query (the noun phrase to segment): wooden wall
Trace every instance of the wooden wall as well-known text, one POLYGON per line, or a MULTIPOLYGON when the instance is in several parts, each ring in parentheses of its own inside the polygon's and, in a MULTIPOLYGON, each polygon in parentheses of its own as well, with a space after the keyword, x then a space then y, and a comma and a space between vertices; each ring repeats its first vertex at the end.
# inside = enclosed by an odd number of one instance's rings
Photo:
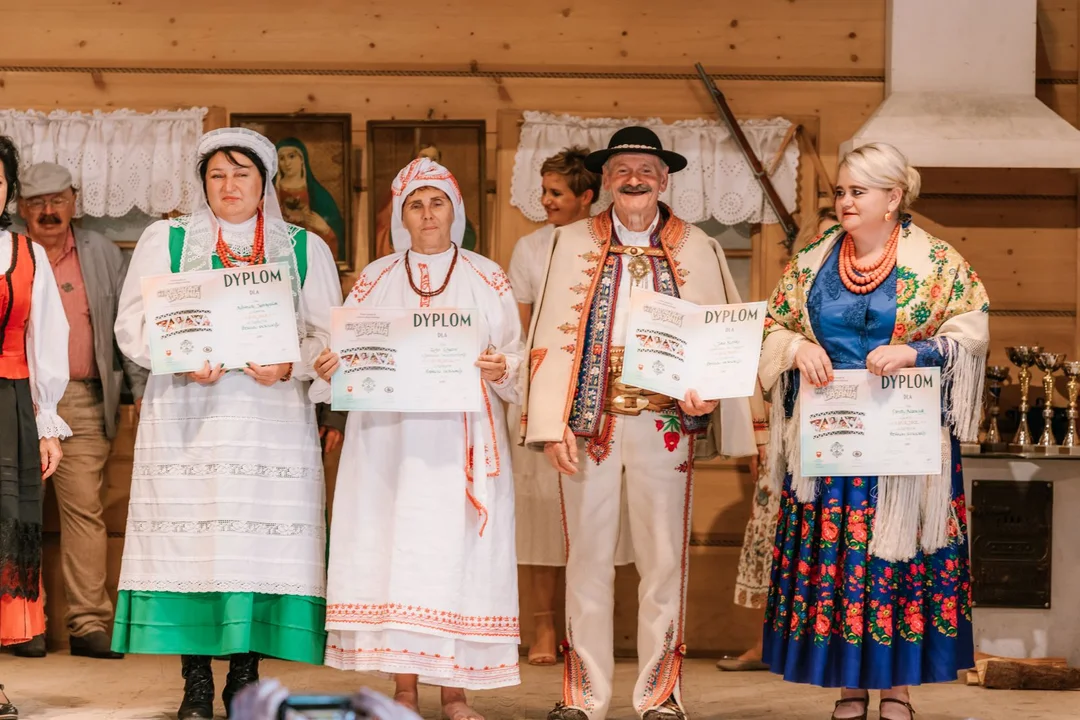
MULTIPOLYGON (((483 119, 487 122, 488 208, 494 256, 505 264, 516 238, 531 225, 507 201, 517 119, 523 109, 590 115, 677 118, 712 115, 712 107, 691 72, 697 60, 715 74, 737 116, 806 118, 826 167, 834 173, 838 145, 858 128, 884 97, 885 0, 686 0, 666 6, 643 0, 558 0, 388 3, 374 0, 322 0, 300 18, 296 5, 284 0, 186 1, 181 10, 152 0, 40 0, 5 8, 6 41, 0 53, 0 107, 73 110, 213 107, 219 119, 232 112, 345 112, 353 114, 354 145, 366 147, 365 122, 372 119, 483 119)), ((960 248, 986 280, 992 301, 993 361, 1004 362, 1003 347, 1033 341, 1074 355, 1077 351, 1077 183, 1068 172, 927 171, 923 201, 915 205, 921 222, 960 248)), ((733 463, 712 463, 699 468, 695 502, 688 639, 691 651, 735 650, 751 643, 757 633, 755 614, 731 608, 731 592, 742 527, 748 514, 751 484, 746 468, 733 463)), ((1039 0, 1038 97, 1071 122, 1077 122, 1078 0, 1039 0)), ((755 285, 763 294, 774 284, 785 258, 773 226, 756 240, 755 285)), ((633 650, 633 574, 620 573, 617 642, 621 652, 633 650)), ((366 257, 367 190, 354 197, 360 265, 366 257)), ((116 468, 109 475, 122 485, 131 447, 118 442, 116 468)), ((814 202, 814 187, 802 187, 803 210, 814 202)), ((49 583, 54 599, 60 594, 55 573, 49 583)), ((55 637, 61 614, 51 612, 55 637)), ((521 607, 526 625, 532 610, 521 607)), ((122 487, 114 503, 123 507, 122 487)))

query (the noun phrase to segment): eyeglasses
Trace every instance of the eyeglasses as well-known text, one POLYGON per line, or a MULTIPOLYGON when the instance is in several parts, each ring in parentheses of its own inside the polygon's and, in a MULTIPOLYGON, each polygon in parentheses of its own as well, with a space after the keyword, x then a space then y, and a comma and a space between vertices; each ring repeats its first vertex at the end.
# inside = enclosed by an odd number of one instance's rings
POLYGON ((73 198, 62 196, 54 196, 56 197, 46 198, 39 197, 29 199, 25 201, 26 206, 35 211, 43 209, 48 205, 53 208, 60 209, 67 207, 72 202, 73 198))

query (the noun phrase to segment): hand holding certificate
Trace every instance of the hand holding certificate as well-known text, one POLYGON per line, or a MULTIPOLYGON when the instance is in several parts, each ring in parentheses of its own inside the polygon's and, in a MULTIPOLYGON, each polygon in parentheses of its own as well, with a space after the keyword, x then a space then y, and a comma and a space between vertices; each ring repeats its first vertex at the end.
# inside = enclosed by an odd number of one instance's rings
POLYGON ((835 370, 833 382, 817 388, 803 378, 799 389, 800 412, 801 470, 805 477, 869 475, 907 475, 938 474, 941 469, 941 405, 940 368, 904 369, 892 375, 878 376, 863 370, 835 370))
POLYGON ((481 371, 475 362, 480 352, 478 313, 475 309, 440 308, 421 309, 355 308, 334 308, 332 315, 331 349, 341 360, 331 380, 333 410, 356 410, 414 412, 471 412, 480 410, 481 371))
POLYGON ((202 371, 207 364, 216 369, 241 369, 253 363, 265 366, 299 361, 300 356, 289 266, 283 262, 263 265, 146 277, 141 280, 153 375, 202 371))
POLYGON ((632 386, 661 393, 682 401, 689 390, 696 390, 702 399, 711 400, 752 396, 755 388, 766 308, 765 302, 710 306, 700 306, 681 299, 645 290, 634 289, 631 294, 628 332, 626 337, 622 382, 632 386))

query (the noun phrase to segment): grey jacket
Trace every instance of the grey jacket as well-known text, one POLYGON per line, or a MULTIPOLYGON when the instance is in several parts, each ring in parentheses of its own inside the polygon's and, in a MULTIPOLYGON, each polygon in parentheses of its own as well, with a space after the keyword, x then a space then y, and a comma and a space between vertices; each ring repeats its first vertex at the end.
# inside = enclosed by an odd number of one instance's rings
POLYGON ((95 358, 103 389, 105 430, 108 438, 113 438, 116 433, 120 395, 125 378, 135 399, 142 398, 149 372, 121 354, 115 342, 114 329, 120 292, 126 276, 128 262, 119 248, 111 241, 99 233, 73 226, 77 253, 88 301, 93 329, 95 358))

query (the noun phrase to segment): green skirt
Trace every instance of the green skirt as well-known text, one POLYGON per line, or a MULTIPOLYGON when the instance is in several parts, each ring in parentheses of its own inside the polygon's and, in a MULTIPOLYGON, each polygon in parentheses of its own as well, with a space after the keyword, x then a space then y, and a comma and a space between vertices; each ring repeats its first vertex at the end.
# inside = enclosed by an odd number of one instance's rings
POLYGON ((325 599, 316 597, 235 592, 225 593, 187 593, 121 590, 118 595, 112 645, 113 651, 140 654, 166 654, 219 656, 250 652, 281 659, 322 665, 325 651, 325 599))

